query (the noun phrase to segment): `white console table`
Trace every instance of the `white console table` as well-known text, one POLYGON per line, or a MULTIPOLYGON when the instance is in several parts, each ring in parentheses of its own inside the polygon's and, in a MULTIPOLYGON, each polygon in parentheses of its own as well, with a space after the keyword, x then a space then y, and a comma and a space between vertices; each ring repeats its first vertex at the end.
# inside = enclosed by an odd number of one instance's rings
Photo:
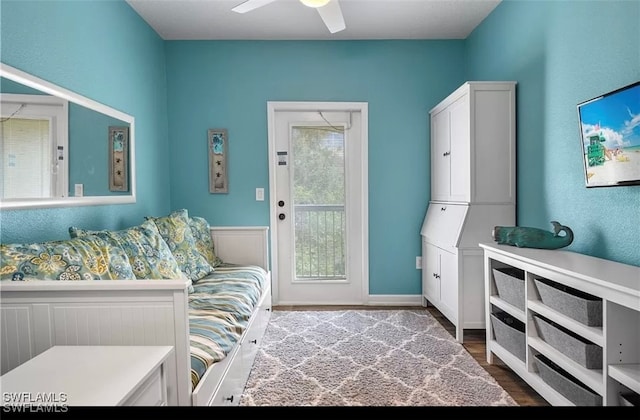
POLYGON ((173 346, 54 346, 0 377, 0 391, 3 395, 3 405, 29 405, 34 406, 51 404, 71 406, 152 406, 167 405, 166 359, 173 353, 173 346), (4 396, 9 394, 22 396, 13 400, 4 396))
POLYGON ((484 261, 487 362, 492 363, 495 355, 521 377, 552 405, 578 405, 568 398, 565 386, 554 387, 542 378, 536 360, 541 357, 572 377, 570 385, 585 389, 596 399, 601 399, 601 405, 608 406, 622 405, 620 395, 632 395, 637 402, 640 389, 640 267, 610 261, 564 250, 545 250, 493 244, 479 244, 484 250, 484 261), (562 289, 567 287, 588 294, 602 304, 602 326, 589 326, 577 321, 569 314, 570 308, 551 308, 543 302, 535 282, 542 278, 562 289), (535 319, 542 317, 577 339, 581 343, 602 348, 602 368, 587 368, 571 357, 566 349, 554 347, 545 341, 537 329, 535 319), (490 316, 499 311, 524 324, 523 342, 517 344, 524 346, 524 360, 498 342, 490 316), (513 305, 500 296, 494 276, 494 269, 518 270, 524 281, 524 292, 523 301, 513 305))

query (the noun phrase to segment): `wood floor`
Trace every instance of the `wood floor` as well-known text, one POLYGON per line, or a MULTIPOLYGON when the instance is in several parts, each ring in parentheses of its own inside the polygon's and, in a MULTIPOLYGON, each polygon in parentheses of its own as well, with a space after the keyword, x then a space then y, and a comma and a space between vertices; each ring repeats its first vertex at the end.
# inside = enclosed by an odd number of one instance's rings
MULTIPOLYGON (((533 389, 509 368, 505 365, 496 357, 494 357, 494 364, 490 365, 486 363, 486 339, 484 330, 469 330, 465 332, 463 345, 466 349, 474 358, 510 395, 520 406, 549 406, 549 404, 533 389)), ((282 310, 288 311, 299 310, 334 310, 357 309, 415 309, 418 307, 393 307, 385 306, 381 307, 363 306, 274 306, 273 311, 282 310)), ((432 306, 426 308, 440 323, 448 332, 455 336, 455 329, 452 323, 448 320, 434 307, 432 306)))

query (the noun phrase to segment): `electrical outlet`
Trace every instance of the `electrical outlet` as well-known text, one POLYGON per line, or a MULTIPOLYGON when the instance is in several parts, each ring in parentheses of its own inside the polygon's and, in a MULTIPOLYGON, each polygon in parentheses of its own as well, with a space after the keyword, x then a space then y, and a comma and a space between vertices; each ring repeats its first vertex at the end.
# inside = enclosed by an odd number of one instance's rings
POLYGON ((82 197, 83 195, 83 184, 75 184, 74 187, 74 196, 77 197, 82 197))
POLYGON ((422 269, 422 257, 420 256, 416 256, 416 269, 422 269))
POLYGON ((256 201, 264 201, 264 188, 256 188, 256 201))

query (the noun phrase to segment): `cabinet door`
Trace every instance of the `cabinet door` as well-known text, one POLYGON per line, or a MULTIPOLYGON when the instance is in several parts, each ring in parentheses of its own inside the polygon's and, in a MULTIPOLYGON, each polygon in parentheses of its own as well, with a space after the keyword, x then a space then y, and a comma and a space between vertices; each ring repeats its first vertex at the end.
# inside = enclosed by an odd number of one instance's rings
POLYGON ((431 116, 431 188, 432 200, 449 201, 450 188, 449 143, 450 130, 449 125, 449 111, 446 109, 431 116))
POLYGON ((456 204, 437 202, 430 202, 427 211, 425 221, 421 230, 421 235, 426 238, 427 242, 440 248, 447 250, 452 250, 459 245, 461 234, 469 208, 467 204, 456 204))
POLYGON ((429 302, 436 306, 439 305, 440 299, 440 257, 438 248, 431 244, 427 243, 423 240, 423 263, 424 267, 422 271, 423 286, 423 294, 429 302))
POLYGON ((457 265, 458 259, 457 255, 445 251, 439 250, 440 262, 440 298, 441 312, 447 316, 451 321, 455 323, 458 317, 458 270, 457 265))
POLYGON ((449 201, 470 201, 470 112, 469 95, 465 95, 448 107, 450 133, 448 163, 450 165, 449 190, 449 201))

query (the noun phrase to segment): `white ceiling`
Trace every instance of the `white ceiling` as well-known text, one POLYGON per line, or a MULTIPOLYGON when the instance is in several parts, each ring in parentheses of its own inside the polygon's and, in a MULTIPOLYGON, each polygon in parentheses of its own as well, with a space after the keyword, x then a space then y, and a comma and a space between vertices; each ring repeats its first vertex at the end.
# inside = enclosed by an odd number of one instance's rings
POLYGON ((333 34, 329 33, 316 10, 303 5, 297 0, 279 0, 244 14, 235 13, 230 10, 245 0, 125 0, 164 40, 337 40, 360 39, 465 39, 502 0, 339 0, 347 29, 333 34))

